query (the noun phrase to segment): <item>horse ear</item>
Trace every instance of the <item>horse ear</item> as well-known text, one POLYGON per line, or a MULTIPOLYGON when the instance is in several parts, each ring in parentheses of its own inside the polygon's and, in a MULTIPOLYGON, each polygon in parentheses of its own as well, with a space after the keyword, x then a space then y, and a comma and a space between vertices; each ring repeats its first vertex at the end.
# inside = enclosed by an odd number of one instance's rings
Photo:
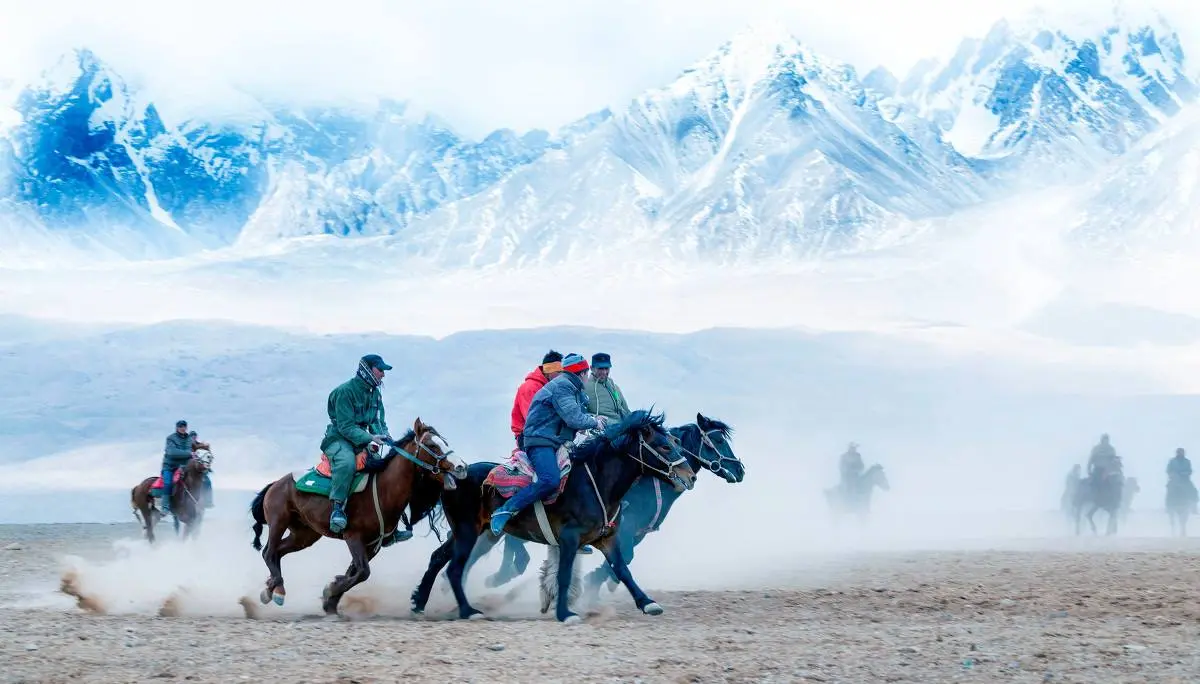
POLYGON ((703 428, 708 422, 708 419, 699 412, 696 415, 697 425, 703 428))
POLYGON ((419 434, 423 433, 425 427, 420 418, 418 417, 414 420, 413 429, 414 433, 419 434))

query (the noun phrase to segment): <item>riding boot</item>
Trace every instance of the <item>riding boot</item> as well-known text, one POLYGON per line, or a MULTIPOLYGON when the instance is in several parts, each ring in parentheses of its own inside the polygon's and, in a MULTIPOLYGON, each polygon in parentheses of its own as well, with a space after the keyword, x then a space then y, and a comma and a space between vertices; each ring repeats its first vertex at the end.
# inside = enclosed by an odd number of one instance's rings
POLYGON ((346 515, 343 509, 344 501, 333 500, 333 508, 329 524, 330 531, 335 534, 341 533, 346 527, 348 523, 346 515))

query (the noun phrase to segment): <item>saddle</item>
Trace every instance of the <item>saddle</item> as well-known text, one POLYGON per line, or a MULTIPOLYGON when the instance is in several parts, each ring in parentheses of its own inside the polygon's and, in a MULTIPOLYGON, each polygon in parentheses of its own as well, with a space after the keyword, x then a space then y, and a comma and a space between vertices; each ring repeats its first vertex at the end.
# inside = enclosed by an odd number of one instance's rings
MULTIPOLYGON (((326 477, 331 477, 332 473, 332 469, 331 462, 326 454, 322 452, 319 457, 318 463, 314 469, 318 473, 326 477)), ((355 465, 355 473, 365 470, 369 456, 366 448, 356 454, 355 465)))
MULTIPOLYGON (((512 452, 509 463, 496 465, 489 473, 483 484, 494 488, 502 498, 507 499, 514 495, 517 491, 533 483, 535 479, 535 473, 524 450, 517 449, 512 452)), ((544 505, 554 503, 564 490, 571 467, 570 452, 565 444, 556 453, 560 476, 558 489, 544 501, 544 505)))
MULTIPOLYGON (((332 488, 332 470, 331 463, 326 454, 321 452, 317 466, 301 473, 294 471, 293 476, 297 491, 321 496, 328 497, 332 488)), ((376 458, 368 452, 370 448, 357 452, 355 462, 355 474, 352 479, 350 491, 352 495, 364 491, 366 487, 368 477, 367 468, 368 464, 376 458)))
MULTIPOLYGON (((163 486, 163 479, 160 475, 153 480, 150 487, 151 491, 162 490, 163 486)), ((173 473, 172 482, 173 487, 181 480, 183 472, 183 468, 176 468, 173 473)))

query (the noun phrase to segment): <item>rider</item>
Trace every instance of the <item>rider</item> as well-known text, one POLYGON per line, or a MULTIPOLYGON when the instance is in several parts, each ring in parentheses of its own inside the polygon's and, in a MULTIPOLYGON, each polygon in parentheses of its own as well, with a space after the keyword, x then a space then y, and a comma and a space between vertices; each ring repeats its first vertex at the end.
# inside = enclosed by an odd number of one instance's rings
POLYGON ((842 482, 841 485, 844 492, 849 493, 852 485, 858 481, 865 469, 865 467, 862 457, 857 450, 857 443, 851 442, 848 446, 847 451, 840 456, 839 467, 842 482))
POLYGON ((527 418, 530 404, 535 394, 552 379, 562 372, 562 354, 551 349, 543 358, 541 365, 528 373, 518 389, 514 399, 511 417, 511 428, 517 443, 517 447, 521 449, 521 434, 527 418))
POLYGON ((588 399, 588 409, 590 413, 603 416, 611 422, 616 422, 628 416, 630 411, 622 391, 610 377, 611 367, 611 356, 606 353, 597 353, 592 356, 591 364, 592 368, 591 375, 584 383, 584 389, 588 399))
POLYGON ((561 477, 557 460, 557 449, 573 440, 577 431, 604 427, 607 421, 601 416, 593 416, 586 413, 587 398, 583 391, 583 377, 588 369, 588 362, 578 354, 569 354, 562 360, 564 372, 547 383, 533 398, 522 434, 522 443, 537 477, 535 481, 517 491, 500 507, 493 512, 491 518, 491 530, 494 536, 500 536, 508 520, 527 506, 550 495, 557 490, 561 477))
POLYGON ((1093 447, 1088 463, 1088 478, 1097 479, 1120 470, 1119 461, 1115 449, 1111 446, 1108 434, 1103 434, 1098 444, 1093 447))
MULTIPOLYGON (((1192 470, 1190 460, 1186 457, 1184 448, 1177 448, 1175 452, 1175 456, 1168 462, 1166 471, 1169 481, 1178 481, 1184 484, 1187 490, 1190 490, 1191 499, 1194 503, 1197 499, 1197 491, 1195 485, 1191 480, 1192 470)), ((1192 507, 1195 509, 1195 502, 1192 507)))
MULTIPOLYGON (((186 420, 176 421, 176 429, 166 438, 161 468, 162 482, 162 512, 164 516, 171 514, 171 499, 173 487, 173 477, 176 470, 186 466, 198 448, 208 448, 208 445, 197 440, 197 433, 193 431, 189 432, 186 420)), ((206 508, 212 508, 211 483, 206 474, 204 479, 203 492, 206 508)))
MULTIPOLYGON (((381 446, 390 442, 380 390, 386 372, 393 369, 377 354, 368 354, 360 359, 355 376, 332 390, 327 399, 327 411, 330 421, 320 448, 330 461, 332 481, 329 498, 334 502, 329 524, 331 532, 338 534, 349 524, 344 509, 356 470, 356 455, 372 444, 381 446)), ((397 529, 396 542, 412 537, 412 532, 397 529)))

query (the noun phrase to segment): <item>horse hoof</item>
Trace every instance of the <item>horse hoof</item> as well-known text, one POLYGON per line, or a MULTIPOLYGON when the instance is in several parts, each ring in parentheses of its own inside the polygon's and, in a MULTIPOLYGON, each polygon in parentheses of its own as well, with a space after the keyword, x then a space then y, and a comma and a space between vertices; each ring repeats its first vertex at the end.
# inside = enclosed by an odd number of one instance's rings
POLYGON ((566 626, 573 626, 581 624, 583 620, 579 615, 571 614, 561 622, 566 626))
POLYGON ((272 595, 270 591, 266 589, 261 592, 259 597, 261 604, 266 605, 270 603, 272 595))
POLYGON ((652 602, 645 605, 642 609, 644 614, 655 616, 663 614, 664 610, 660 605, 654 602, 652 602))
POLYGON ((277 593, 273 595, 273 600, 276 605, 282 607, 285 602, 285 596, 277 593))
POLYGON ((470 615, 467 619, 473 621, 481 620, 485 619, 485 614, 477 612, 470 615))

